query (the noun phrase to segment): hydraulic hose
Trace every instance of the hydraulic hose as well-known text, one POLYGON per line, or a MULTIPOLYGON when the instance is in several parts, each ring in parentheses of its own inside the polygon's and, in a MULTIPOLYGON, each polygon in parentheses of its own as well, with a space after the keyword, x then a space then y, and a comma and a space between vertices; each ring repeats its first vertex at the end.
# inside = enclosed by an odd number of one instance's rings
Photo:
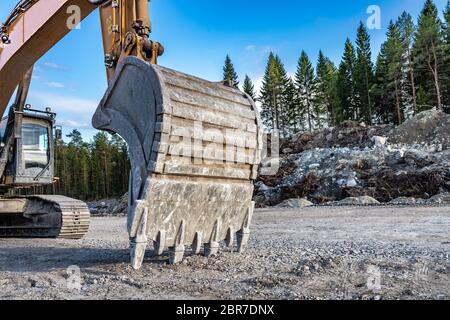
POLYGON ((111 0, 88 0, 91 4, 99 6, 104 4, 109 1, 111 0))

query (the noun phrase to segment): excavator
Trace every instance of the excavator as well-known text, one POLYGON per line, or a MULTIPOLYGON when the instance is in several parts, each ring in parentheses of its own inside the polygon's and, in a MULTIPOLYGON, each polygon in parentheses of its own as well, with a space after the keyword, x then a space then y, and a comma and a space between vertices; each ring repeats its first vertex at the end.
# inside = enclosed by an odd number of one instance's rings
POLYGON ((55 125, 56 114, 48 108, 43 111, 34 109, 26 102, 35 63, 79 23, 95 10, 99 10, 108 87, 93 116, 92 123, 94 128, 119 135, 127 142, 131 168, 128 198, 127 229, 129 236, 131 265, 136 269, 141 268, 147 248, 152 243, 155 256, 168 252, 169 263, 175 264, 183 260, 187 251, 209 257, 217 254, 222 243, 241 253, 248 244, 254 205, 252 201, 253 181, 257 178, 263 146, 262 125, 255 103, 250 97, 227 82, 211 82, 157 65, 158 59, 164 52, 163 46, 150 38, 151 30, 148 0, 20 0, 0 29, 0 114, 10 109, 0 125, 0 190, 4 196, 0 199, 0 237, 39 237, 80 239, 87 233, 90 221, 89 210, 84 202, 62 196, 53 195, 9 196, 11 190, 54 184, 54 140, 62 135, 55 125))

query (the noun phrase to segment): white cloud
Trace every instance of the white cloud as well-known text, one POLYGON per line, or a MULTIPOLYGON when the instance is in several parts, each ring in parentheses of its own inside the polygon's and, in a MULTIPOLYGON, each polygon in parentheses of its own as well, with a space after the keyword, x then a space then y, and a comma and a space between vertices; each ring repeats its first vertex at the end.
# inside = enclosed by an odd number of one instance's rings
POLYGON ((68 113, 72 116, 85 117, 91 117, 95 111, 98 105, 99 101, 91 100, 67 95, 63 95, 50 93, 40 91, 42 92, 33 92, 30 94, 30 98, 35 105, 39 108, 50 106, 57 113, 68 113))
POLYGON ((72 120, 64 119, 60 119, 62 120, 57 120, 57 124, 62 126, 65 127, 75 129, 91 129, 92 127, 90 123, 86 122, 81 122, 72 120))
POLYGON ((42 63, 43 66, 47 68, 59 70, 62 70, 67 69, 65 67, 56 63, 52 62, 46 62, 42 63))
POLYGON ((250 51, 255 49, 257 47, 255 45, 251 44, 252 45, 248 45, 245 47, 245 51, 246 50, 250 51))
POLYGON ((46 85, 52 88, 64 88, 65 86, 64 84, 57 82, 45 82, 46 85))

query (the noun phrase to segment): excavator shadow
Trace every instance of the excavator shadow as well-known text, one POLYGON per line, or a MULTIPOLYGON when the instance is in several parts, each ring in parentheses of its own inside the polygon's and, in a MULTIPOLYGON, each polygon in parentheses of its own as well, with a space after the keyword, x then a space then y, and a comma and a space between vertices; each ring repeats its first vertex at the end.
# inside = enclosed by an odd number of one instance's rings
MULTIPOLYGON (((79 267, 81 270, 91 268, 108 268, 113 265, 125 268, 129 268, 130 252, 128 248, 121 249, 83 248, 65 248, 45 247, 37 248, 25 246, 14 246, 16 247, 2 248, 0 252, 0 272, 13 272, 17 273, 63 271, 72 266, 79 267)), ((169 252, 165 252, 159 257, 153 249, 148 249, 145 254, 144 265, 152 268, 169 264, 169 252)), ((187 252, 187 256, 194 255, 194 252, 187 252)))

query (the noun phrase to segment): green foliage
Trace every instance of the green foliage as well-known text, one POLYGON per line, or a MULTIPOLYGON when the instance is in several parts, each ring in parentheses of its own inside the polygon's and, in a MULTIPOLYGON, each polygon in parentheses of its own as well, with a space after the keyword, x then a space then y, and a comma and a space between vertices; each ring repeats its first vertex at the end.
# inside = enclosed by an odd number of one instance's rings
POLYGON ((335 66, 331 60, 324 55, 322 51, 320 51, 319 54, 316 71, 317 75, 317 90, 316 103, 320 105, 321 110, 324 110, 324 113, 326 113, 326 118, 329 125, 335 125, 336 111, 338 107, 337 87, 337 71, 335 66))
POLYGON ((247 94, 254 100, 256 100, 256 96, 255 89, 254 85, 252 81, 248 75, 246 75, 245 78, 243 85, 243 91, 247 94))
POLYGON ((356 44, 357 46, 357 54, 354 78, 355 84, 355 88, 357 115, 357 120, 364 121, 367 123, 371 124, 373 119, 371 90, 374 81, 372 57, 370 42, 370 37, 364 24, 361 22, 358 28, 356 44))
POLYGON ((412 16, 405 11, 401 15, 397 20, 396 25, 400 34, 400 38, 402 43, 403 57, 403 72, 401 84, 402 98, 408 107, 405 110, 405 115, 409 118, 417 113, 417 103, 416 80, 415 69, 414 71, 413 64, 412 48, 414 41, 414 36, 416 29, 412 16))
POLYGON ((418 83, 428 92, 429 100, 420 107, 423 108, 427 105, 442 108, 443 106, 442 100, 443 96, 443 85, 448 75, 445 71, 445 43, 443 37, 443 25, 439 18, 437 9, 432 0, 426 0, 424 7, 419 17, 417 30, 415 34, 415 42, 413 47, 414 67, 416 71, 418 83))
POLYGON ((309 58, 303 50, 298 63, 297 71, 295 77, 295 82, 297 90, 300 113, 301 117, 306 120, 306 127, 311 133, 315 128, 315 123, 319 129, 324 125, 321 120, 321 116, 324 112, 324 110, 320 110, 320 104, 315 103, 315 99, 317 90, 316 85, 316 80, 313 67, 309 58))
POLYGON ((374 90, 376 105, 376 111, 379 121, 383 123, 388 123, 392 122, 399 124, 403 122, 404 118, 404 105, 401 88, 403 72, 403 45, 398 27, 391 21, 388 28, 387 36, 387 40, 382 46, 378 59, 376 69, 376 84, 374 90))
POLYGON ((336 115, 336 122, 339 123, 345 120, 358 120, 358 108, 355 84, 355 73, 356 59, 355 48, 349 39, 347 39, 341 64, 340 63, 338 74, 337 88, 339 105, 336 115))
POLYGON ((444 11, 444 21, 445 19, 444 28, 445 50, 444 55, 445 53, 445 62, 444 60, 445 68, 445 74, 447 75, 446 79, 445 94, 444 106, 445 104, 450 110, 450 0, 449 0, 444 11))
POLYGON ((263 121, 267 128, 279 130, 282 134, 287 135, 290 128, 289 123, 290 123, 289 118, 293 116, 291 112, 295 109, 294 105, 295 101, 288 99, 293 94, 288 90, 292 90, 291 81, 288 76, 284 66, 280 58, 272 53, 270 53, 263 81, 259 100, 261 104, 262 111, 261 114, 263 121))
POLYGON ((226 56, 225 64, 223 68, 223 80, 226 81, 230 82, 232 86, 237 87, 239 86, 238 76, 234 68, 234 66, 229 55, 226 56))
POLYGON ((126 142, 119 136, 100 132, 94 136, 92 143, 87 143, 83 141, 81 134, 78 130, 74 130, 66 136, 71 139, 69 142, 57 141, 55 151, 55 166, 56 176, 59 178, 52 191, 56 193, 79 199, 88 200, 93 200, 111 197, 121 196, 127 191, 130 166, 128 158, 126 142))

